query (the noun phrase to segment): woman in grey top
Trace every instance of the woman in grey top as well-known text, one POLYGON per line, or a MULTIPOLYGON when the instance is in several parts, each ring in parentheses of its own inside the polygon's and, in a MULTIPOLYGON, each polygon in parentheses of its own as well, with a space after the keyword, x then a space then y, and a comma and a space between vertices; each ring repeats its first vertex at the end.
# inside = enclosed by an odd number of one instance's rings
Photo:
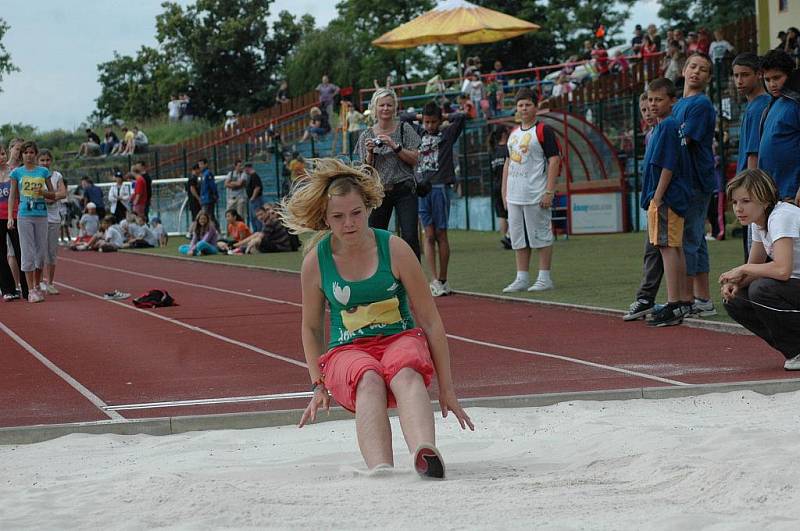
POLYGON ((401 236, 411 247, 419 259, 420 249, 417 226, 418 220, 418 205, 415 190, 414 168, 417 162, 420 138, 411 125, 402 123, 396 118, 397 100, 395 92, 388 88, 380 88, 374 93, 369 106, 371 116, 377 121, 373 126, 363 131, 358 140, 357 150, 362 161, 377 170, 384 187, 385 196, 381 205, 372 212, 369 219, 369 225, 376 228, 387 229, 393 208, 396 215, 396 221, 401 236))

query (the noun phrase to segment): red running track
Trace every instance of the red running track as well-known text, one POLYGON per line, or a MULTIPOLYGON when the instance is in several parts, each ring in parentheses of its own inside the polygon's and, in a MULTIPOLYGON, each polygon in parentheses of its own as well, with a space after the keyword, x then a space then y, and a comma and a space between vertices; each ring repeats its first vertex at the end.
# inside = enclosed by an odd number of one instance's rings
MULTIPOLYGON (((62 293, 36 305, 19 302, 0 305, 0 361, 6 369, 0 373, 0 427, 285 409, 304 407, 307 399, 291 396, 309 391, 300 338, 300 291, 298 275, 136 254, 62 253, 56 278, 62 293), (144 311, 127 302, 102 301, 102 293, 116 289, 137 295, 152 288, 168 289, 180 306, 144 311)), ((651 329, 640 323, 624 323, 616 317, 468 296, 457 295, 436 300, 449 335, 454 378, 460 397, 484 397, 778 379, 792 377, 782 369, 781 357, 756 337, 733 335, 686 327, 651 329)))

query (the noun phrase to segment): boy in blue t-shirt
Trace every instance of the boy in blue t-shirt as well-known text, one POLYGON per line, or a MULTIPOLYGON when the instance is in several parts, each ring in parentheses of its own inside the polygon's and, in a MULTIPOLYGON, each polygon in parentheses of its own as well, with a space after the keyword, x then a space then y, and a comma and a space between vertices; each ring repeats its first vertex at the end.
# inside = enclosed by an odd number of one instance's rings
POLYGON ((686 263, 683 249, 684 217, 689 207, 690 191, 689 174, 685 160, 680 154, 681 149, 678 121, 670 114, 677 94, 674 84, 668 79, 661 78, 651 81, 647 91, 649 108, 658 121, 648 142, 645 154, 641 207, 647 210, 648 231, 651 244, 658 247, 663 261, 667 287, 667 304, 653 314, 653 319, 648 323, 653 326, 670 326, 680 324, 689 310, 691 303, 680 301, 681 294, 685 291, 682 284, 686 281, 686 263))
POLYGON ((710 268, 707 244, 705 237, 705 222, 711 197, 717 186, 713 149, 716 115, 713 105, 705 92, 711 78, 712 63, 707 55, 697 52, 688 57, 683 70, 685 81, 682 98, 673 106, 672 114, 678 122, 681 141, 680 153, 689 173, 689 185, 691 193, 685 217, 683 250, 686 257, 687 280, 680 300, 693 301, 690 315, 702 317, 716 315, 716 310, 710 299, 709 273, 710 268))
POLYGON ((774 179, 780 200, 797 204, 800 199, 800 94, 786 87, 786 83, 794 68, 794 61, 788 53, 780 50, 772 50, 763 57, 761 65, 765 84, 772 99, 766 111, 766 117, 761 121, 762 130, 758 156, 758 167, 766 171, 774 179))
MULTIPOLYGON (((759 58, 755 53, 747 52, 738 55, 733 62, 733 73, 736 89, 739 95, 747 99, 747 105, 742 117, 739 136, 739 144, 737 166, 737 173, 747 169, 754 169, 758 167, 758 154, 761 136, 760 123, 764 111, 772 99, 764 90, 759 58)), ((749 227, 743 227, 742 234, 744 257, 744 263, 748 260, 750 244, 749 227)))

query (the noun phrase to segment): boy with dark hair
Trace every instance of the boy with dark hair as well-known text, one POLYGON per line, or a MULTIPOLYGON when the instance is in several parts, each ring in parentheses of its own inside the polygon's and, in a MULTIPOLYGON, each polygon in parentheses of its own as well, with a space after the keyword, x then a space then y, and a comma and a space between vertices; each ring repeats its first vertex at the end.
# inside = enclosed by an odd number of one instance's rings
POLYGON ((686 257, 686 268, 687 278, 681 300, 691 302, 690 316, 716 316, 716 310, 710 298, 709 275, 710 268, 707 243, 705 239, 705 221, 711 197, 717 186, 713 148, 716 117, 716 112, 705 91, 712 76, 712 64, 709 56, 695 51, 688 57, 683 69, 684 82, 683 97, 673 106, 672 113, 679 125, 679 134, 681 141, 681 154, 688 169, 691 194, 684 218, 683 250, 686 257))
POLYGON ((198 160, 199 168, 201 172, 200 189, 200 202, 202 208, 209 216, 216 226, 218 223, 216 216, 216 205, 218 198, 218 192, 214 175, 208 167, 208 163, 207 159, 203 158, 198 160))
POLYGON ((197 163, 192 166, 190 175, 187 180, 186 189, 187 199, 187 203, 190 213, 190 225, 195 220, 198 213, 201 209, 200 183, 199 179, 201 174, 200 166, 197 163))
POLYGON ((659 78, 650 83, 647 91, 649 108, 658 121, 647 145, 645 156, 641 207, 647 211, 649 242, 658 248, 662 258, 667 287, 667 304, 654 313, 650 325, 659 327, 676 325, 682 322, 690 303, 681 301, 682 283, 686 281, 686 262, 683 251, 684 216, 689 205, 690 189, 686 161, 680 154, 681 149, 678 122, 670 115, 675 102, 676 90, 674 85, 669 79, 659 78))
POLYGON ((463 130, 466 117, 464 113, 443 114, 437 103, 431 101, 424 106, 422 114, 415 117, 422 120, 422 125, 412 124, 420 137, 419 158, 416 170, 421 181, 430 183, 431 189, 427 195, 418 198, 419 217, 425 232, 424 253, 432 279, 429 286, 433 296, 438 297, 450 294, 451 290, 447 280, 450 251, 447 231, 450 208, 449 186, 456 181, 453 159, 453 146, 463 130), (445 119, 450 123, 447 127, 440 127, 445 119), (439 263, 437 268, 437 246, 439 263))
POLYGON ((800 94, 788 87, 787 82, 794 71, 794 61, 790 55, 784 51, 772 50, 763 57, 761 66, 767 91, 772 99, 761 121, 761 136, 758 155, 758 167, 766 171, 774 179, 780 200, 798 204, 800 197, 800 94))
MULTIPOLYGON (((771 99, 764 89, 759 57, 753 53, 748 52, 737 55, 732 64, 736 89, 739 95, 747 99, 747 105, 742 117, 740 129, 737 168, 737 174, 746 169, 754 169, 758 167, 758 154, 761 136, 760 120, 771 99)), ((747 262, 750 247, 749 226, 742 226, 744 261, 747 262)))
POLYGON ((515 254, 517 271, 515 280, 503 289, 504 293, 523 291, 541 291, 555 288, 550 275, 553 242, 551 210, 556 189, 556 182, 560 169, 560 152, 554 131, 548 126, 538 127, 536 119, 537 107, 531 89, 523 88, 516 93, 516 110, 521 122, 520 126, 513 130, 507 142, 509 156, 503 168, 502 193, 504 203, 508 211, 509 233, 515 254), (539 249, 539 271, 537 281, 531 286, 529 276, 531 249, 539 249))

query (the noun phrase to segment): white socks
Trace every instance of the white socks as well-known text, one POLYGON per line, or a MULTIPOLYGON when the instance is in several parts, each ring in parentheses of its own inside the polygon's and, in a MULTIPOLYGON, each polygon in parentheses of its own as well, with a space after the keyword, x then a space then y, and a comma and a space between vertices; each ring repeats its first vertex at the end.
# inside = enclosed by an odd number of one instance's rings
POLYGON ((527 271, 517 271, 516 276, 516 280, 518 280, 522 281, 529 282, 529 272, 527 271))
POLYGON ((551 270, 539 270, 537 280, 547 282, 551 280, 550 271, 551 270))

